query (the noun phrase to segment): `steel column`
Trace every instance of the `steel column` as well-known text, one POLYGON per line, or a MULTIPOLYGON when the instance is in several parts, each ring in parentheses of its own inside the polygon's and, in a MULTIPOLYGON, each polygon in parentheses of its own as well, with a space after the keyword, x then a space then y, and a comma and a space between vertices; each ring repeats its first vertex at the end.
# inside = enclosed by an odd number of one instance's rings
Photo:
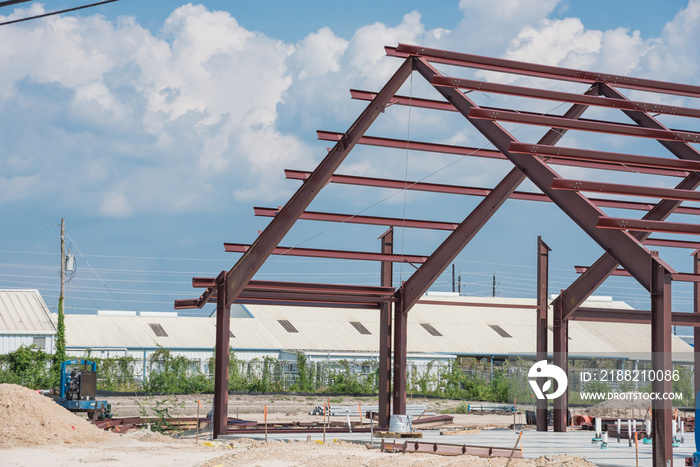
MULTIPOLYGON (((700 345, 700 327, 694 327, 694 369, 694 395, 700 390, 700 365, 700 350, 697 345, 700 345)), ((696 316, 700 316, 700 283, 693 283, 693 299, 694 313, 696 316)), ((693 272, 696 274, 700 274, 700 249, 693 251, 693 272)))
POLYGON ((407 321, 408 313, 403 311, 403 307, 400 302, 395 304, 394 313, 394 367, 393 414, 398 415, 406 415, 406 395, 407 373, 407 321))
POLYGON ((219 276, 216 281, 217 295, 217 304, 215 354, 215 382, 213 416, 213 435, 214 439, 227 434, 228 400, 229 362, 230 305, 226 304, 226 272, 224 271, 219 276))
MULTIPOLYGON (((553 306, 553 363, 561 368, 568 376, 568 320, 563 318, 563 312, 560 301, 554 301, 553 306)), ((553 401, 553 431, 558 432, 566 432, 568 423, 568 389, 563 395, 553 401)))
POLYGON ((652 391, 657 398, 652 400, 652 427, 653 467, 667 467, 673 464, 672 439, 672 401, 660 399, 664 395, 672 392, 672 379, 666 377, 666 371, 672 370, 672 326, 671 322, 672 304, 671 297, 672 281, 670 272, 659 262, 657 253, 652 251, 651 262, 651 297, 652 371, 664 373, 664 378, 655 378, 652 382, 652 391))
MULTIPOLYGON (((379 428, 388 430, 391 411, 391 355, 392 333, 392 318, 391 314, 392 310, 391 303, 387 302, 382 302, 380 310, 379 351, 379 382, 378 395, 379 399, 378 404, 379 428)), ((389 261, 381 262, 381 287, 392 287, 393 263, 389 261)), ((380 237, 381 241, 381 253, 388 255, 393 254, 393 228, 391 228, 380 237)))
MULTIPOLYGON (((537 361, 546 360, 548 351, 548 256, 550 249, 542 240, 540 235, 537 239, 537 302, 538 306, 537 321, 536 349, 537 361)), ((538 399, 536 403, 536 419, 537 431, 548 431, 547 416, 547 399, 538 399)), ((539 380, 540 388, 544 381, 539 380)))
POLYGON ((405 60, 372 102, 368 106, 308 178, 258 237, 251 247, 236 263, 227 275, 227 304, 233 303, 264 262, 325 185, 358 141, 374 121, 385 109, 390 100, 413 71, 413 58, 405 60))

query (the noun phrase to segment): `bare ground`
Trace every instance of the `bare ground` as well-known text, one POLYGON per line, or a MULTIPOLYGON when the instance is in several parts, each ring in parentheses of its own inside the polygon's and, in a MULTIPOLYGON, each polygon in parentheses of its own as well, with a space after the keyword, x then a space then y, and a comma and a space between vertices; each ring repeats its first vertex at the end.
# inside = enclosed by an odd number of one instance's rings
MULTIPOLYGON (((239 439, 229 442, 195 441, 192 436, 176 439, 142 430, 121 435, 103 432, 34 391, 12 385, 0 385, 0 426, 4 427, 0 448, 1 464, 11 466, 73 466, 77 464, 90 464, 102 466, 140 465, 157 466, 205 466, 209 467, 240 466, 373 466, 506 466, 506 458, 446 457, 425 454, 385 453, 373 448, 345 442, 265 442, 248 439, 239 439)), ((318 396, 303 397, 282 395, 244 396, 231 395, 228 414, 246 419, 262 421, 264 406, 268 405, 268 421, 307 421, 322 418, 307 413, 329 399, 318 396)), ((174 415, 197 416, 198 399, 202 404, 199 416, 204 416, 211 408, 211 395, 176 397, 108 397, 116 416, 151 415, 154 407, 171 407, 174 415)), ((442 429, 500 427, 513 423, 511 415, 456 415, 453 425, 442 429)), ((564 456, 550 456, 539 459, 513 459, 509 466, 539 466, 590 467, 594 465, 585 460, 564 456)), ((462 402, 428 399, 414 399, 407 402, 425 404, 432 413, 452 412, 462 402)), ((332 397, 332 405, 376 405, 376 398, 332 397)), ((346 417, 333 417, 342 421, 346 417)))

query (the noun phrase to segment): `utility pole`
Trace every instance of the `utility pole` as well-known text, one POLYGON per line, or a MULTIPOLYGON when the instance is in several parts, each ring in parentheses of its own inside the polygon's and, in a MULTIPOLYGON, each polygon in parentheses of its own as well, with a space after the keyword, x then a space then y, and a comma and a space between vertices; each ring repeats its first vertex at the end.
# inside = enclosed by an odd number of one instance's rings
POLYGON ((65 278, 65 268, 66 264, 65 257, 65 219, 61 217, 60 246, 61 257, 60 280, 59 309, 59 314, 62 310, 62 303, 64 298, 65 278))
POLYGON ((66 268, 65 249, 65 219, 61 217, 60 250, 61 253, 60 258, 61 263, 60 276, 60 290, 58 306, 57 332, 56 339, 56 350, 54 358, 54 366, 57 370, 57 374, 61 363, 66 360, 65 345, 64 299, 65 277, 66 268))
POLYGON ((455 284, 455 265, 456 264, 452 263, 452 291, 453 293, 456 291, 455 284))
POLYGON ((492 297, 495 297, 496 295, 496 276, 494 273, 493 277, 492 292, 492 297))

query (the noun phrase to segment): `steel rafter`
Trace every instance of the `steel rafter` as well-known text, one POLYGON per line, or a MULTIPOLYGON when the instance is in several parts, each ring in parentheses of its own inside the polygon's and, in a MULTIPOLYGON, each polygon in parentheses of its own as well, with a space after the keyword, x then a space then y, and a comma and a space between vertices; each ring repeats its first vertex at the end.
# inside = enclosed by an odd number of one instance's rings
POLYGON ((614 218, 602 217, 597 222, 597 226, 602 229, 625 230, 629 230, 643 232, 661 232, 696 235, 700 234, 700 225, 683 223, 674 223, 662 221, 614 218))
POLYGON ((658 198, 685 201, 700 201, 700 192, 692 190, 685 190, 666 188, 640 186, 601 182, 596 182, 581 180, 561 179, 553 180, 552 188, 560 190, 581 191, 633 196, 658 198))
MULTIPOLYGON (((316 249, 297 247, 275 247, 270 254, 274 255, 295 256, 340 259, 367 261, 386 261, 410 263, 422 263, 426 261, 428 257, 413 255, 389 255, 381 253, 339 250, 321 249, 316 249)), ((225 252, 244 253, 250 249, 252 245, 246 244, 224 243, 225 252)))
POLYGON ((633 166, 639 168, 654 168, 659 169, 680 170, 684 177, 688 175, 687 171, 700 171, 700 162, 693 160, 683 160, 660 157, 644 156, 601 151, 588 150, 573 148, 552 146, 536 145, 520 143, 512 143, 509 150, 513 153, 534 154, 555 159, 566 159, 601 162, 606 161, 609 163, 613 162, 627 166, 633 166))
POLYGON ((521 75, 576 82, 587 84, 608 83, 616 87, 671 94, 693 97, 700 97, 700 86, 672 83, 647 79, 564 68, 475 55, 436 49, 406 44, 399 44, 398 47, 385 47, 387 55, 403 58, 414 56, 419 56, 428 61, 453 65, 521 75))
POLYGON ((541 126, 566 128, 566 129, 646 138, 669 141, 700 142, 700 133, 689 131, 666 130, 641 127, 637 125, 619 123, 596 120, 574 120, 552 115, 530 114, 502 109, 489 109, 475 108, 467 115, 472 119, 479 119, 493 121, 500 121, 541 126))
MULTIPOLYGON (((300 219, 309 220, 330 222, 349 223, 369 225, 378 225, 390 227, 398 227, 442 230, 454 230, 458 225, 458 223, 424 220, 370 216, 351 214, 345 214, 322 212, 305 211, 300 217, 300 219)), ((274 217, 279 213, 279 209, 270 208, 254 207, 255 216, 270 217, 274 217)))
MULTIPOLYGON (((651 324, 651 311, 647 310, 612 309, 606 308, 584 307, 580 307, 573 314, 572 320, 583 321, 606 322, 618 322, 644 324, 651 324)), ((700 315, 693 313, 671 312, 671 321, 673 326, 683 326, 700 327, 700 315)))
MULTIPOLYGON (((435 143, 412 141, 374 136, 365 136, 359 140, 357 144, 383 147, 455 155, 479 157, 493 159, 508 160, 501 152, 488 149, 435 143)), ((684 177, 688 175, 687 171, 670 169, 671 168, 629 167, 611 159, 607 162, 577 158, 556 158, 550 162, 556 165, 580 167, 605 170, 610 170, 680 177, 684 177)), ((342 137, 342 133, 318 130, 317 135, 320 140, 329 141, 337 141, 342 137)), ((531 114, 537 117, 538 114, 531 114)))
POLYGON ((700 118, 700 109, 687 108, 646 102, 625 101, 596 96, 589 96, 578 94, 541 89, 495 83, 444 76, 433 78, 432 85, 437 86, 446 86, 477 91, 515 96, 586 105, 663 114, 700 118))
MULTIPOLYGON (((488 188, 463 186, 390 179, 335 174, 330 178, 330 183, 335 183, 362 186, 429 192, 436 193, 454 194, 486 197, 492 190, 488 188)), ((591 202, 600 207, 646 211, 650 211, 655 208, 656 204, 597 198, 588 198, 591 202)), ((515 191, 511 194, 510 199, 524 200, 542 202, 552 202, 547 196, 541 193, 515 191)), ((305 180, 312 172, 292 170, 287 169, 285 173, 288 179, 305 180)), ((700 208, 680 206, 674 212, 679 214, 700 215, 700 208)))

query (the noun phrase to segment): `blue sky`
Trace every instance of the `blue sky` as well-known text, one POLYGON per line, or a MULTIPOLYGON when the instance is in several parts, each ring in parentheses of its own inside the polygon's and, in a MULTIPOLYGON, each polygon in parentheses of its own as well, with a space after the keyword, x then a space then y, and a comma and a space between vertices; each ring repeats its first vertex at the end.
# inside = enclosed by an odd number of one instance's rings
MULTIPOLYGON (((3 152, 0 162, 0 288, 38 288, 51 308, 58 298, 58 222, 64 217, 77 269, 67 288, 67 312, 93 312, 98 309, 171 311, 173 299, 198 295, 189 285, 192 276, 213 276, 233 265, 238 256, 224 253, 222 242, 251 242, 268 221, 253 216, 252 206, 282 206, 299 184, 283 178, 283 168, 313 169, 329 144, 316 140, 315 129, 345 131, 365 104, 349 99, 349 88, 378 89, 400 63, 384 55, 383 46, 406 42, 478 54, 695 84, 699 84, 700 1, 573 1, 473 0, 432 2, 208 1, 190 4, 172 0, 145 2, 123 0, 70 15, 0 27, 0 136, 3 152)), ((465 294, 489 296, 494 273, 500 296, 535 297, 535 242, 540 234, 551 247, 550 294, 574 281, 573 265, 590 265, 602 250, 552 205, 514 201, 507 203, 455 262, 465 294)), ((339 170, 343 173, 493 187, 509 165, 358 147, 339 170)), ((323 190, 311 208, 336 212, 460 221, 479 199, 395 193, 374 189, 351 189, 331 185, 323 190)), ((392 108, 367 133, 480 147, 486 142, 457 118, 392 108)), ((297 258, 275 258, 261 270, 259 278, 366 284, 377 284, 378 265, 297 258)), ((376 251, 382 228, 302 222, 292 230, 283 245, 376 251)), ((428 255, 446 235, 408 229, 397 233, 397 251, 428 255)), ((630 279, 610 279, 598 293, 624 300, 639 308, 648 308, 647 294, 630 279)), ((80 2, 53 1, 0 9, 0 15, 8 19, 74 6, 80 2)), ((688 271, 691 264, 688 250, 661 252, 679 270, 688 271)), ((674 287, 674 305, 680 311, 691 310, 690 287, 674 287)), ((401 92, 430 95, 417 76, 401 92)), ((617 146, 619 139, 591 139, 586 145, 617 146)), ((396 266, 395 281, 406 280, 413 268, 396 266)), ((434 288, 451 291, 451 276, 445 273, 434 288)), ((633 149, 662 156, 656 145, 633 149)), ((522 129, 522 140, 536 139, 537 131, 522 129)), ((619 217, 639 217, 638 213, 620 212, 619 217)), ((678 104, 694 106, 698 103, 674 100, 678 104)), ((581 143, 581 134, 566 141, 581 143)), ((678 222, 695 222, 679 215, 678 222)))

